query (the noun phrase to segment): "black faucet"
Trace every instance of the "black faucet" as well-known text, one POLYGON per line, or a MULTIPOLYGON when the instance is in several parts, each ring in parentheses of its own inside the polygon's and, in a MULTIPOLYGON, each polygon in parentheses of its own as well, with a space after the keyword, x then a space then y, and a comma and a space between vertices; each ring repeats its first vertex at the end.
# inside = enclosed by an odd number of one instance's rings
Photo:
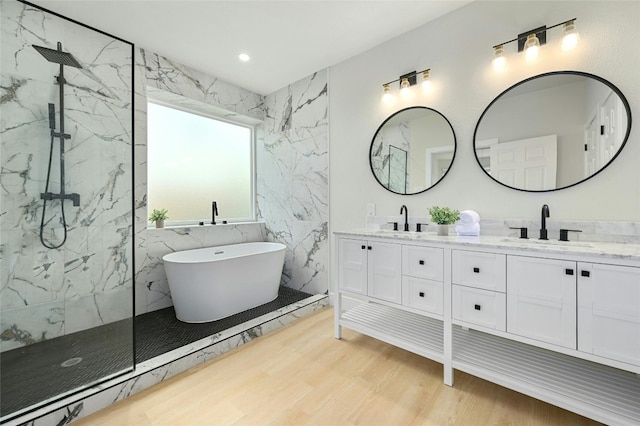
POLYGON ((546 218, 550 217, 549 208, 550 207, 546 204, 545 203, 542 207, 541 214, 541 224, 540 235, 539 239, 542 240, 548 240, 547 234, 546 223, 546 218))
POLYGON ((212 220, 211 224, 214 225, 216 224, 215 218, 218 214, 217 203, 218 202, 214 201, 212 203, 212 220))
POLYGON ((401 209, 400 210, 400 214, 402 214, 404 209, 405 216, 404 229, 404 231, 409 231, 408 216, 408 210, 406 206, 407 205, 402 205, 401 209))

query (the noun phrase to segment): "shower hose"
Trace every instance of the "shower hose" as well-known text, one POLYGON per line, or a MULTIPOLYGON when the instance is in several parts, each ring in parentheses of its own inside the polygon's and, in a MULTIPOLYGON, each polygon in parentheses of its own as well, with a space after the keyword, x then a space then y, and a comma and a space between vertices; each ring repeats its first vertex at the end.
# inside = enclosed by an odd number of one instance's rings
MULTIPOLYGON (((62 242, 57 245, 51 245, 46 242, 44 236, 44 230, 46 210, 47 204, 47 199, 45 196, 43 204, 43 208, 39 234, 42 245, 50 249, 56 249, 61 247, 66 242, 67 236, 67 226, 65 214, 64 203, 64 199, 61 199, 60 206, 61 204, 61 212, 63 228, 64 233, 62 242)), ((50 176, 51 172, 52 160, 52 152, 53 154, 55 136, 53 131, 51 131, 51 140, 49 157, 46 181, 45 190, 45 194, 49 192, 50 176)))

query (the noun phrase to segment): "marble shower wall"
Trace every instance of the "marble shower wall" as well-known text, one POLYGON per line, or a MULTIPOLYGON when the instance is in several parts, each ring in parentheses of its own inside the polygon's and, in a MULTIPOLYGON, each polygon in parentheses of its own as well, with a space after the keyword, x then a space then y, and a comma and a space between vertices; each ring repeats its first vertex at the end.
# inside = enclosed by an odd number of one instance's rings
POLYGON ((265 119, 258 138, 258 183, 257 187, 259 214, 266 222, 269 240, 281 242, 288 246, 283 277, 283 285, 313 294, 325 293, 328 289, 328 138, 328 104, 327 71, 323 70, 265 97, 265 119))
MULTIPOLYGON (((132 127, 132 45, 128 44, 16 1, 2 0, 0 4, 1 51, 0 86, 0 131, 1 145, 0 206, 1 273, 0 304, 1 350, 6 350, 132 316, 132 127), (65 133, 72 135, 65 143, 66 192, 80 194, 80 206, 75 208, 69 200, 64 203, 68 232, 66 244, 58 249, 47 249, 39 241, 39 229, 43 208, 40 193, 45 191, 50 142, 48 103, 55 103, 58 132, 60 108, 55 78, 59 73, 59 66, 46 60, 30 44, 56 49, 57 41, 82 64, 82 69, 65 66, 65 133)), ((46 237, 50 244, 60 243, 62 236, 60 200, 47 201, 46 237)), ((59 193, 59 140, 55 141, 49 192, 59 193)))

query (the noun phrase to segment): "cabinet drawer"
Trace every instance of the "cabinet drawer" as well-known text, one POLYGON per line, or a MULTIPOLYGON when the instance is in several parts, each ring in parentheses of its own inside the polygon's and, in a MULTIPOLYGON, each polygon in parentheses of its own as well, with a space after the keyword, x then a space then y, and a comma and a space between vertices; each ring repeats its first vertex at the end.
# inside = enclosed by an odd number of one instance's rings
POLYGON ((506 292, 506 256, 502 254, 487 253, 468 251, 452 250, 452 282, 456 284, 478 288, 502 292, 506 292))
POLYGON ((471 288, 457 285, 452 285, 452 317, 458 320, 501 331, 506 331, 506 295, 502 293, 471 288))
POLYGON ((402 276, 402 304, 406 306, 439 315, 443 315, 443 283, 441 282, 412 277, 402 276))
POLYGON ((403 275, 439 281, 443 281, 443 249, 405 245, 402 246, 402 267, 403 275))

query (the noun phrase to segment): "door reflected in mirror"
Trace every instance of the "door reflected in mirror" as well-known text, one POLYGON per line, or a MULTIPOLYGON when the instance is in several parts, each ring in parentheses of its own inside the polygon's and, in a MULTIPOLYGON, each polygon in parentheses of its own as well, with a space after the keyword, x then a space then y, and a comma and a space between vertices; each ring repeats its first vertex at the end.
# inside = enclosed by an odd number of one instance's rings
POLYGON ((373 138, 370 150, 370 165, 376 180, 385 188, 392 192, 405 195, 423 192, 441 181, 449 170, 455 156, 456 146, 456 138, 452 127, 448 120, 439 112, 430 108, 417 106, 401 110, 388 117, 377 130, 373 138))
POLYGON ((515 189, 529 191, 550 191, 570 187, 588 179, 607 167, 621 151, 630 133, 631 119, 629 105, 623 94, 611 83, 599 77, 581 72, 564 71, 544 74, 527 79, 506 90, 493 100, 479 119, 474 136, 474 145, 477 162, 488 175, 499 183, 515 189))

